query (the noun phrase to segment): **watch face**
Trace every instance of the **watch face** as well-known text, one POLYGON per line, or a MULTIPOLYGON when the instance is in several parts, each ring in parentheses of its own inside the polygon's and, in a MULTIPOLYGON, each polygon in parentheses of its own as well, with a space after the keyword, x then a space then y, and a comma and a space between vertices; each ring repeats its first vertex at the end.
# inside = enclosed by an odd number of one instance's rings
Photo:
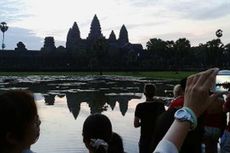
POLYGON ((174 116, 176 120, 184 122, 185 121, 191 122, 190 123, 191 129, 194 129, 197 125, 196 117, 195 120, 190 113, 190 112, 185 109, 187 108, 182 108, 178 110, 177 110, 174 116))
POLYGON ((186 115, 185 111, 181 110, 179 110, 176 115, 177 115, 178 118, 182 118, 186 116, 186 115))
POLYGON ((183 109, 179 109, 175 114, 175 118, 177 118, 179 120, 183 121, 187 120, 190 121, 191 119, 191 115, 183 109))

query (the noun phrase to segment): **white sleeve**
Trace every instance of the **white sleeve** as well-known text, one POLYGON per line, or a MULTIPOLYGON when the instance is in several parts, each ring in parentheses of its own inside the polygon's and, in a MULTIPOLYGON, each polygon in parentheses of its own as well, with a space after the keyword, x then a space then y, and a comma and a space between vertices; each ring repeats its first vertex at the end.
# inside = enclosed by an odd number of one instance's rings
POLYGON ((175 145, 171 142, 167 140, 161 140, 157 146, 153 153, 178 153, 178 151, 175 145))

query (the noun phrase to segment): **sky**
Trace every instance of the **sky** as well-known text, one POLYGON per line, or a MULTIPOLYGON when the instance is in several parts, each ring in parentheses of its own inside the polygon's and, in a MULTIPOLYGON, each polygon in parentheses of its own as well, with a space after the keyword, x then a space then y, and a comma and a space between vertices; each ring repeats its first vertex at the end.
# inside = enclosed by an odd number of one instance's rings
POLYGON ((146 45, 146 42, 153 38, 159 38, 165 40, 176 40, 184 37, 190 40, 192 47, 216 38, 215 33, 217 29, 222 29, 223 33, 221 39, 224 44, 230 43, 230 0, 0 0, 0 22, 6 22, 9 27, 8 31, 5 34, 5 39, 6 49, 14 49, 19 41, 23 41, 27 48, 28 49, 38 50, 43 46, 44 38, 47 36, 53 36, 57 47, 61 45, 65 46, 67 32, 74 22, 77 22, 81 33, 81 38, 84 39, 87 37, 90 30, 90 24, 95 14, 96 14, 100 22, 103 35, 107 38, 113 29, 117 38, 121 27, 124 23, 128 31, 129 39, 131 43, 141 43, 145 49, 146 45))

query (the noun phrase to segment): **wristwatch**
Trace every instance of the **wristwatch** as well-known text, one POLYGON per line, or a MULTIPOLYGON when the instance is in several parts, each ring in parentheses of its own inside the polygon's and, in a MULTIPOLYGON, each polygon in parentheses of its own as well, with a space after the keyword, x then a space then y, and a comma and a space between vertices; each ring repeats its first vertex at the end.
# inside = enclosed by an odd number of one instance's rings
POLYGON ((183 108, 180 109, 176 111, 174 115, 175 119, 182 122, 187 121, 190 123, 190 130, 191 130, 195 129, 197 125, 197 121, 196 117, 192 111, 191 109, 183 107, 183 108))

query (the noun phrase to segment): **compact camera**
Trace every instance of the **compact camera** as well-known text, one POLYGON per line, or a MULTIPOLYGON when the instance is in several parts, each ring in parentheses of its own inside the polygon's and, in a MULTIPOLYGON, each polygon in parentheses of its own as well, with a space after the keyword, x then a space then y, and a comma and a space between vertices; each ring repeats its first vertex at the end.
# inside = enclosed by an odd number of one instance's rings
POLYGON ((215 84, 211 91, 218 94, 224 94, 230 92, 230 70, 221 70, 217 73, 216 77, 215 84))

